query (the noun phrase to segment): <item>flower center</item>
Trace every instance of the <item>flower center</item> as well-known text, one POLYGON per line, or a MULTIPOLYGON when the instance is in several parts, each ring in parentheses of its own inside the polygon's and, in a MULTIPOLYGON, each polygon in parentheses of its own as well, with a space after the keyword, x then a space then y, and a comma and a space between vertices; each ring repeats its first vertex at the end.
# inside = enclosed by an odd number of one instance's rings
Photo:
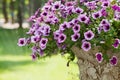
POLYGON ((78 10, 75 12, 79 13, 82 11, 78 10))
POLYGON ((99 16, 99 14, 95 14, 95 17, 98 18, 99 16))
POLYGON ((67 28, 67 25, 65 24, 64 23, 63 28, 67 28))
POLYGON ((37 41, 37 38, 34 38, 34 41, 37 41))
POLYGON ((89 33, 87 35, 88 38, 91 38, 92 35, 89 33))
POLYGON ((47 42, 44 40, 43 39, 42 44, 45 44, 47 42))
POLYGON ((47 13, 45 12, 42 14, 45 16, 47 16, 47 13))
POLYGON ((99 54, 97 56, 98 61, 101 61, 102 56, 99 54))
POLYGON ((84 17, 82 17, 81 20, 84 21, 87 19, 84 17))
POLYGON ((24 41, 20 41, 20 44, 24 44, 24 41))
POLYGON ((85 48, 89 48, 89 44, 85 44, 85 48))
POLYGON ((75 35, 74 38, 77 39, 78 39, 78 35, 75 35))
POLYGON ((104 3, 104 6, 108 6, 108 3, 104 3))
POLYGON ((75 26, 75 30, 78 30, 78 26, 75 26))
POLYGON ((55 8, 58 9, 59 7, 59 5, 55 5, 55 8))
POLYGON ((64 40, 64 36, 61 36, 60 39, 63 40, 64 40))
POLYGON ((106 30, 109 30, 110 26, 109 28, 109 25, 106 25, 106 30))

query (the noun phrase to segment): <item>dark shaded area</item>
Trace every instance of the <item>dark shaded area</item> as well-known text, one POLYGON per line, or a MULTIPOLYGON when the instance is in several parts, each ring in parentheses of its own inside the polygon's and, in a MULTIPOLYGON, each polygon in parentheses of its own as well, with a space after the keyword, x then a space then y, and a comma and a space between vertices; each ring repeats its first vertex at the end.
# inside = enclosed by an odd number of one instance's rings
POLYGON ((0 71, 11 70, 11 71, 15 69, 14 67, 27 65, 33 63, 33 62, 28 60, 24 61, 13 61, 3 60, 5 61, 0 61, 0 71))
POLYGON ((2 0, 2 8, 3 14, 5 21, 6 24, 8 21, 8 17, 7 13, 8 15, 7 8, 7 0, 2 0))

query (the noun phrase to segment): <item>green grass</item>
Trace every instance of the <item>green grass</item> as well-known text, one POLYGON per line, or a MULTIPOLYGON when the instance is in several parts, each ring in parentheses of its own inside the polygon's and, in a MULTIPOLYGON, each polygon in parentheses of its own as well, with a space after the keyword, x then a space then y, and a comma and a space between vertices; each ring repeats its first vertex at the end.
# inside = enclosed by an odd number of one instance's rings
POLYGON ((76 62, 71 62, 69 67, 66 66, 67 62, 67 60, 59 55, 55 55, 49 58, 49 57, 35 61, 32 61, 30 56, 29 55, 31 54, 30 50, 26 47, 18 47, 17 44, 17 39, 20 37, 27 36, 23 34, 27 31, 25 30, 18 29, 14 30, 9 30, 1 29, 0 27, 0 80, 79 80, 78 77, 78 66, 77 68, 76 62))
POLYGON ((27 30, 17 29, 13 30, 5 29, 0 28, 0 55, 21 55, 25 54, 30 50, 26 47, 19 47, 17 46, 17 42, 20 37, 22 37, 26 36, 25 33, 27 30))
POLYGON ((74 63, 71 63, 70 67, 67 67, 66 64, 67 61, 65 59, 61 58, 61 57, 59 54, 58 56, 54 56, 51 58, 47 58, 44 60, 42 59, 38 61, 33 62, 30 57, 26 56, 8 56, 0 57, 0 80, 78 80, 77 72, 78 74, 77 65, 76 67, 74 63))

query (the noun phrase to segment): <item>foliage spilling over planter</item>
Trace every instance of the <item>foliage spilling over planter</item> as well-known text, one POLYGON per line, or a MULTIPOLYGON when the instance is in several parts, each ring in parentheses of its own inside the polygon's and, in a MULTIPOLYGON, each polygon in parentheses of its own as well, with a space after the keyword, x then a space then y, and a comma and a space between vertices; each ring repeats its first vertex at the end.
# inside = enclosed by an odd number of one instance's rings
POLYGON ((119 48, 120 42, 120 0, 113 0, 112 2, 109 0, 92 0, 94 1, 88 0, 84 0, 66 1, 62 0, 53 2, 52 0, 49 0, 43 7, 37 10, 33 16, 31 16, 29 20, 33 23, 31 27, 27 33, 30 36, 27 38, 20 38, 18 41, 18 45, 21 46, 27 46, 31 47, 32 51, 31 57, 32 55, 33 60, 37 59, 39 57, 50 55, 56 51, 57 51, 70 54, 69 60, 74 60, 74 55, 71 49, 72 46, 75 45, 80 48, 87 52, 88 51, 94 47, 99 46, 99 52, 94 56, 96 56, 96 60, 100 63, 104 60, 108 61, 112 66, 117 64, 118 61, 116 56, 109 57, 106 53, 107 50, 111 49, 116 52, 116 51, 120 51, 120 46, 119 48))

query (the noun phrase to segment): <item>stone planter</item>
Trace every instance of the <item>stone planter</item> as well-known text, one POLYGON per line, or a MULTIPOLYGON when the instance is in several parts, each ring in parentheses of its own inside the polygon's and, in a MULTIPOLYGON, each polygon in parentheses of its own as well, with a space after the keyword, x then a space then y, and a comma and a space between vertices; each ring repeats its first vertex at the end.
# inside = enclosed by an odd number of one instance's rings
POLYGON ((112 52, 111 50, 107 51, 107 55, 108 53, 110 57, 111 56, 116 55, 118 58, 118 64, 116 66, 112 66, 107 62, 105 60, 101 63, 98 63, 95 57, 95 53, 97 53, 99 48, 100 47, 98 47, 94 49, 89 50, 91 51, 86 52, 75 46, 74 46, 71 48, 74 53, 76 56, 78 60, 79 71, 80 75, 79 76, 80 80, 120 80, 120 53, 112 53, 112 52))

